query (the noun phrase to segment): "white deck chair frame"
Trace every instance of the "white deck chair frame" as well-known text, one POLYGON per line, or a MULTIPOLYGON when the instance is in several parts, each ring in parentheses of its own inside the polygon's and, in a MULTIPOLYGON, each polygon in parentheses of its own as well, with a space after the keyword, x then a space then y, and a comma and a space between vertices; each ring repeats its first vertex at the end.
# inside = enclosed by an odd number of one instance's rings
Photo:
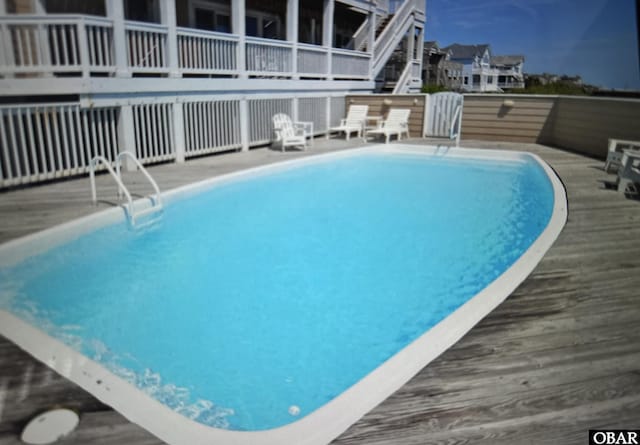
POLYGON ((368 110, 368 105, 350 105, 346 118, 342 119, 339 126, 330 128, 330 131, 344 132, 346 140, 350 140, 350 133, 356 132, 358 138, 363 138, 366 122, 368 110))
POLYGON ((401 109, 391 109, 387 115, 387 119, 382 122, 378 128, 366 132, 366 136, 373 135, 385 135, 385 143, 389 143, 391 135, 397 135, 397 140, 400 141, 404 132, 408 138, 410 137, 408 125, 408 121, 410 113, 410 109, 401 109))
POLYGON ((640 194, 640 151, 629 149, 622 151, 620 167, 618 170, 617 187, 618 192, 623 193, 629 192, 635 194, 640 194))
POLYGON ((307 146, 307 138, 310 138, 310 146, 313 142, 313 122, 293 122, 287 114, 283 113, 279 113, 272 117, 273 124, 276 137, 276 143, 279 143, 283 152, 285 148, 291 146, 299 146, 306 150, 307 146))
POLYGON ((608 152, 604 168, 605 172, 609 173, 612 168, 614 173, 618 171, 622 164, 623 151, 627 149, 636 150, 640 153, 640 141, 635 141, 615 139, 611 138, 608 143, 608 152))

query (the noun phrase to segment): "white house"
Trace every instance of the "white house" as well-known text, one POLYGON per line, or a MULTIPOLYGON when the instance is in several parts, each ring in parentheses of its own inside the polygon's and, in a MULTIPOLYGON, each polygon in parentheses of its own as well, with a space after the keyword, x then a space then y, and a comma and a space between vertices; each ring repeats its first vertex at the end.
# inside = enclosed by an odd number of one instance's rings
POLYGON ((523 67, 525 59, 523 55, 506 55, 504 56, 493 56, 491 59, 491 66, 498 70, 498 87, 504 90, 510 89, 523 88, 525 87, 523 67))
POLYGON ((112 161, 120 150, 133 151, 142 162, 182 161, 192 156, 229 150, 245 150, 272 140, 271 115, 284 111, 297 120, 313 122, 316 134, 324 133, 345 114, 345 93, 373 91, 377 75, 402 39, 407 41, 406 63, 401 80, 407 85, 420 84, 426 1, 310 0, 129 0, 0 0, 0 152, 0 188, 88 172, 89 161, 98 154, 112 161))
POLYGON ((491 54, 489 44, 471 45, 453 44, 444 48, 443 51, 449 52, 451 61, 463 64, 462 75, 462 83, 461 87, 464 91, 471 92, 495 92, 500 91, 498 84, 498 77, 499 71, 495 68, 491 66, 491 54))

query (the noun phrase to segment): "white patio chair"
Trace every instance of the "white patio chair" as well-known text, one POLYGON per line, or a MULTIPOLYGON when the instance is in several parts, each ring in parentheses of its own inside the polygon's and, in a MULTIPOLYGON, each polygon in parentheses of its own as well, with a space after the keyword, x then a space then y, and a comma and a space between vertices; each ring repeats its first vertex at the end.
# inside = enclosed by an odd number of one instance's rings
POLYGON ((356 132, 358 137, 360 138, 364 136, 364 127, 365 127, 368 110, 368 105, 350 105, 346 118, 342 119, 339 126, 330 128, 330 131, 344 132, 346 136, 346 140, 350 140, 350 133, 356 132))
POLYGON ((307 144, 307 138, 309 137, 312 144, 313 138, 313 122, 293 122, 287 114, 280 113, 273 116, 272 118, 274 129, 276 136, 276 142, 280 142, 282 151, 285 151, 285 148, 289 146, 300 146, 306 150, 307 144))
POLYGON ((628 149, 623 151, 621 159, 620 166, 618 170, 617 187, 618 192, 622 193, 629 192, 636 194, 640 194, 640 151, 628 149))
POLYGON ((390 138, 393 134, 397 135, 397 140, 400 141, 403 133, 406 133, 407 139, 409 136, 408 121, 410 113, 410 109, 391 109, 387 117, 378 128, 367 131, 366 135, 385 135, 385 143, 389 143, 390 138))
POLYGON ((629 149, 640 151, 640 141, 634 141, 614 139, 609 139, 608 151, 607 158, 605 162, 604 170, 607 174, 612 167, 614 169, 614 173, 618 171, 620 167, 623 154, 623 150, 629 149))

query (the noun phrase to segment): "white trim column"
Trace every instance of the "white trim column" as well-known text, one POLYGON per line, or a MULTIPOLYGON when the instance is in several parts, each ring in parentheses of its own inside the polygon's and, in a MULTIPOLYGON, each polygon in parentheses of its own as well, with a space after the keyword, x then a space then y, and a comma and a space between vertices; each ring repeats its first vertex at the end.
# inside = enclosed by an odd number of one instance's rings
POLYGON ((177 30, 175 0, 162 0, 159 2, 160 10, 160 19, 162 24, 167 27, 168 31, 167 36, 167 59, 169 70, 169 77, 173 78, 177 78, 181 77, 181 73, 179 67, 177 35, 177 30))
POLYGON ((424 25, 419 28, 416 53, 417 51, 417 60, 419 60, 421 83, 423 82, 422 75, 423 66, 424 44, 424 36, 425 31, 424 25))
POLYGON ((31 5, 31 9, 34 14, 39 15, 44 15, 46 14, 46 10, 44 2, 44 0, 32 0, 31 5))
POLYGON ((236 54, 237 62, 238 78, 243 79, 249 78, 246 72, 246 50, 245 7, 245 0, 232 0, 231 11, 232 33, 238 35, 239 39, 236 54))
MULTIPOLYGON (((6 24, 4 23, 0 23, 0 37, 5 43, 1 44, 9 46, 4 51, 4 58, 5 63, 9 66, 14 66, 15 64, 14 55, 13 51, 14 51, 13 45, 10 33, 6 24)), ((0 15, 4 16, 8 13, 7 6, 7 0, 0 0, 0 15)), ((7 73, 3 76, 6 78, 13 78, 15 74, 11 73, 7 73)))
POLYGON ((172 116, 173 118, 173 126, 174 130, 173 134, 174 138, 173 142, 176 155, 176 163, 185 163, 185 139, 184 116, 184 111, 183 102, 177 101, 171 105, 173 110, 172 116))
MULTIPOLYGON (((47 67, 52 67, 49 40, 47 29, 46 25, 41 24, 37 26, 38 30, 38 40, 36 53, 40 60, 40 64, 47 67)), ((31 0, 31 10, 33 14, 40 16, 46 15, 46 9, 44 0, 31 0)), ((53 77, 52 72, 46 72, 40 75, 43 77, 53 77)))
POLYGON ((369 27, 368 30, 368 35, 367 48, 369 53, 371 57, 369 67, 369 78, 371 81, 373 69, 375 56, 374 48, 375 50, 375 34, 377 25, 376 20, 375 3, 371 5, 372 9, 369 11, 368 18, 369 27))
POLYGON ((297 66, 298 42, 298 34, 299 4, 298 0, 287 0, 286 23, 286 38, 288 42, 292 43, 292 64, 291 62, 292 79, 299 79, 297 66))
POLYGON ((124 0, 107 0, 105 3, 107 17, 113 21, 113 33, 114 55, 114 59, 116 67, 116 77, 131 77, 131 73, 128 66, 127 47, 127 41, 125 27, 124 4, 124 0))
MULTIPOLYGON (((119 118, 117 124, 118 152, 121 153, 125 151, 129 151, 137 156, 135 144, 135 135, 133 109, 132 105, 129 104, 120 106, 119 118)), ((128 157, 125 158, 124 166, 126 171, 136 171, 136 164, 128 157)))
POLYGON ((327 77, 330 81, 332 78, 332 59, 333 37, 333 26, 335 6, 335 0, 324 0, 323 7, 323 20, 322 27, 323 25, 322 36, 323 45, 327 50, 327 77))
POLYGON ((249 151, 249 112, 248 101, 246 97, 240 98, 239 109, 240 138, 241 140, 241 151, 249 151))
POLYGON ((416 38, 415 33, 416 27, 414 21, 409 28, 409 32, 407 36, 407 63, 410 63, 414 59, 415 47, 415 42, 416 38))

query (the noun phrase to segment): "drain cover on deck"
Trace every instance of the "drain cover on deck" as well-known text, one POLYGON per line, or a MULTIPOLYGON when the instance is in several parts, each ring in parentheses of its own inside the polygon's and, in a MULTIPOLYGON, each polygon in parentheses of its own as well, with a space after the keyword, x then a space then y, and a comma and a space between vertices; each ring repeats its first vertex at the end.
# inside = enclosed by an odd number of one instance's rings
POLYGON ((77 426, 79 422, 79 417, 77 413, 68 409, 54 409, 40 414, 31 420, 22 431, 21 439, 24 443, 36 445, 51 444, 72 432, 77 426))

